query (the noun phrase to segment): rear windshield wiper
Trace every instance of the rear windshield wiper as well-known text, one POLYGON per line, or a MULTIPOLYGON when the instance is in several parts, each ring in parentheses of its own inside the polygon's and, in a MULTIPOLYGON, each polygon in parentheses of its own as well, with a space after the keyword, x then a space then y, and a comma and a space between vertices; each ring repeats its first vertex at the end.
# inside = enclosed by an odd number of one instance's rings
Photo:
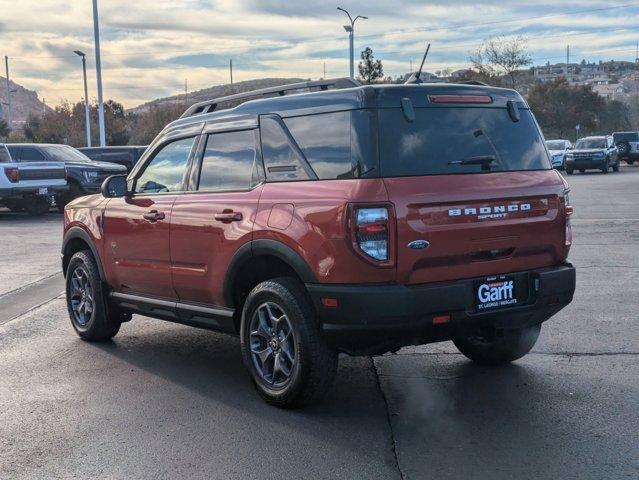
POLYGON ((496 156, 489 155, 487 156, 481 156, 471 157, 466 159, 460 160, 456 160, 448 162, 449 165, 453 164, 460 165, 481 165, 482 170, 490 170, 491 163, 496 160, 496 156))

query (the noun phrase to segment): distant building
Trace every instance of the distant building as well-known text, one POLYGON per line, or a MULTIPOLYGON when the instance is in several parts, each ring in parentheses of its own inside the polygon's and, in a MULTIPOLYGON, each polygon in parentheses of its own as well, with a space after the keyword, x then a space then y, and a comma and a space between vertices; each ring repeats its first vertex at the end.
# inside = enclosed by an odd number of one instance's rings
POLYGON ((602 97, 611 100, 618 100, 624 98, 629 93, 627 89, 624 85, 620 84, 597 84, 592 87, 594 91, 598 93, 602 97))

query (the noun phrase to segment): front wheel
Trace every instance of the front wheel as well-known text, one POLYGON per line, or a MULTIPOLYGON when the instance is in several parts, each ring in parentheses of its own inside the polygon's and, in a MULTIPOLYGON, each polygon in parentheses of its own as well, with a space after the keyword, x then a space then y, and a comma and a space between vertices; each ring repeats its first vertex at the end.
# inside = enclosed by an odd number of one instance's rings
POLYGON ((619 172, 620 166, 620 164, 618 160, 617 162, 612 168, 614 173, 615 172, 619 172))
POLYGON ((337 369, 337 353, 329 348, 324 342, 312 308, 300 283, 292 278, 278 278, 260 283, 251 292, 247 298, 242 312, 241 331, 241 343, 243 360, 259 393, 268 403, 280 407, 288 408, 301 406, 319 399, 330 387, 337 369))
POLYGON ((574 168, 572 167, 566 167, 565 170, 568 175, 573 175, 574 171, 574 168))
POLYGON ((608 159, 606 159, 602 167, 601 168, 602 173, 606 174, 609 172, 610 164, 610 160, 608 159))
POLYGON ((453 339, 455 345, 461 353, 474 362, 481 365, 498 365, 508 363, 525 356, 534 347, 540 332, 541 324, 519 329, 491 330, 475 335, 464 336, 453 339))
POLYGON ((106 302, 102 283, 96 263, 90 251, 86 250, 75 253, 70 260, 66 274, 66 294, 67 306, 72 325, 76 332, 82 339, 90 341, 102 341, 110 339, 117 334, 120 328, 122 318, 110 310, 106 302))

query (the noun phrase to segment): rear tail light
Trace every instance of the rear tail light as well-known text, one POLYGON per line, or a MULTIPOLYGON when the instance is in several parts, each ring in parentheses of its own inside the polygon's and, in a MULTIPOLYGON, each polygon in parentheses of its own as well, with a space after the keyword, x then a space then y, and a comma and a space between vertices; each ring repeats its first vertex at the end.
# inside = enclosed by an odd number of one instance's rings
POLYGON ((391 208, 385 207, 354 207, 352 211, 351 225, 353 245, 356 251, 366 259, 382 266, 388 266, 393 264, 392 243, 394 236, 394 219, 391 208))
POLYGON ((574 211, 573 207, 570 203, 569 193, 569 189, 564 190, 564 208, 566 221, 565 230, 565 246, 570 247, 572 243, 573 237, 572 229, 570 219, 574 211))
POLYGON ((6 176, 11 183, 18 183, 19 181, 19 171, 17 167, 4 167, 4 172, 6 176))
POLYGON ((441 104, 490 104, 494 101, 491 96, 483 95, 429 95, 428 98, 430 103, 441 104))

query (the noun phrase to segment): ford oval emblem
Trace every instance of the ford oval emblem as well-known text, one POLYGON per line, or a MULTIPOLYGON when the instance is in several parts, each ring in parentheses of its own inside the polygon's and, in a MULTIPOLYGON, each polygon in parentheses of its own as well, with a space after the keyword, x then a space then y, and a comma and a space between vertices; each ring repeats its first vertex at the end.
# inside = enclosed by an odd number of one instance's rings
POLYGON ((424 240, 416 240, 411 242, 407 244, 407 247, 412 249, 419 250, 426 249, 430 244, 428 241, 424 240))

